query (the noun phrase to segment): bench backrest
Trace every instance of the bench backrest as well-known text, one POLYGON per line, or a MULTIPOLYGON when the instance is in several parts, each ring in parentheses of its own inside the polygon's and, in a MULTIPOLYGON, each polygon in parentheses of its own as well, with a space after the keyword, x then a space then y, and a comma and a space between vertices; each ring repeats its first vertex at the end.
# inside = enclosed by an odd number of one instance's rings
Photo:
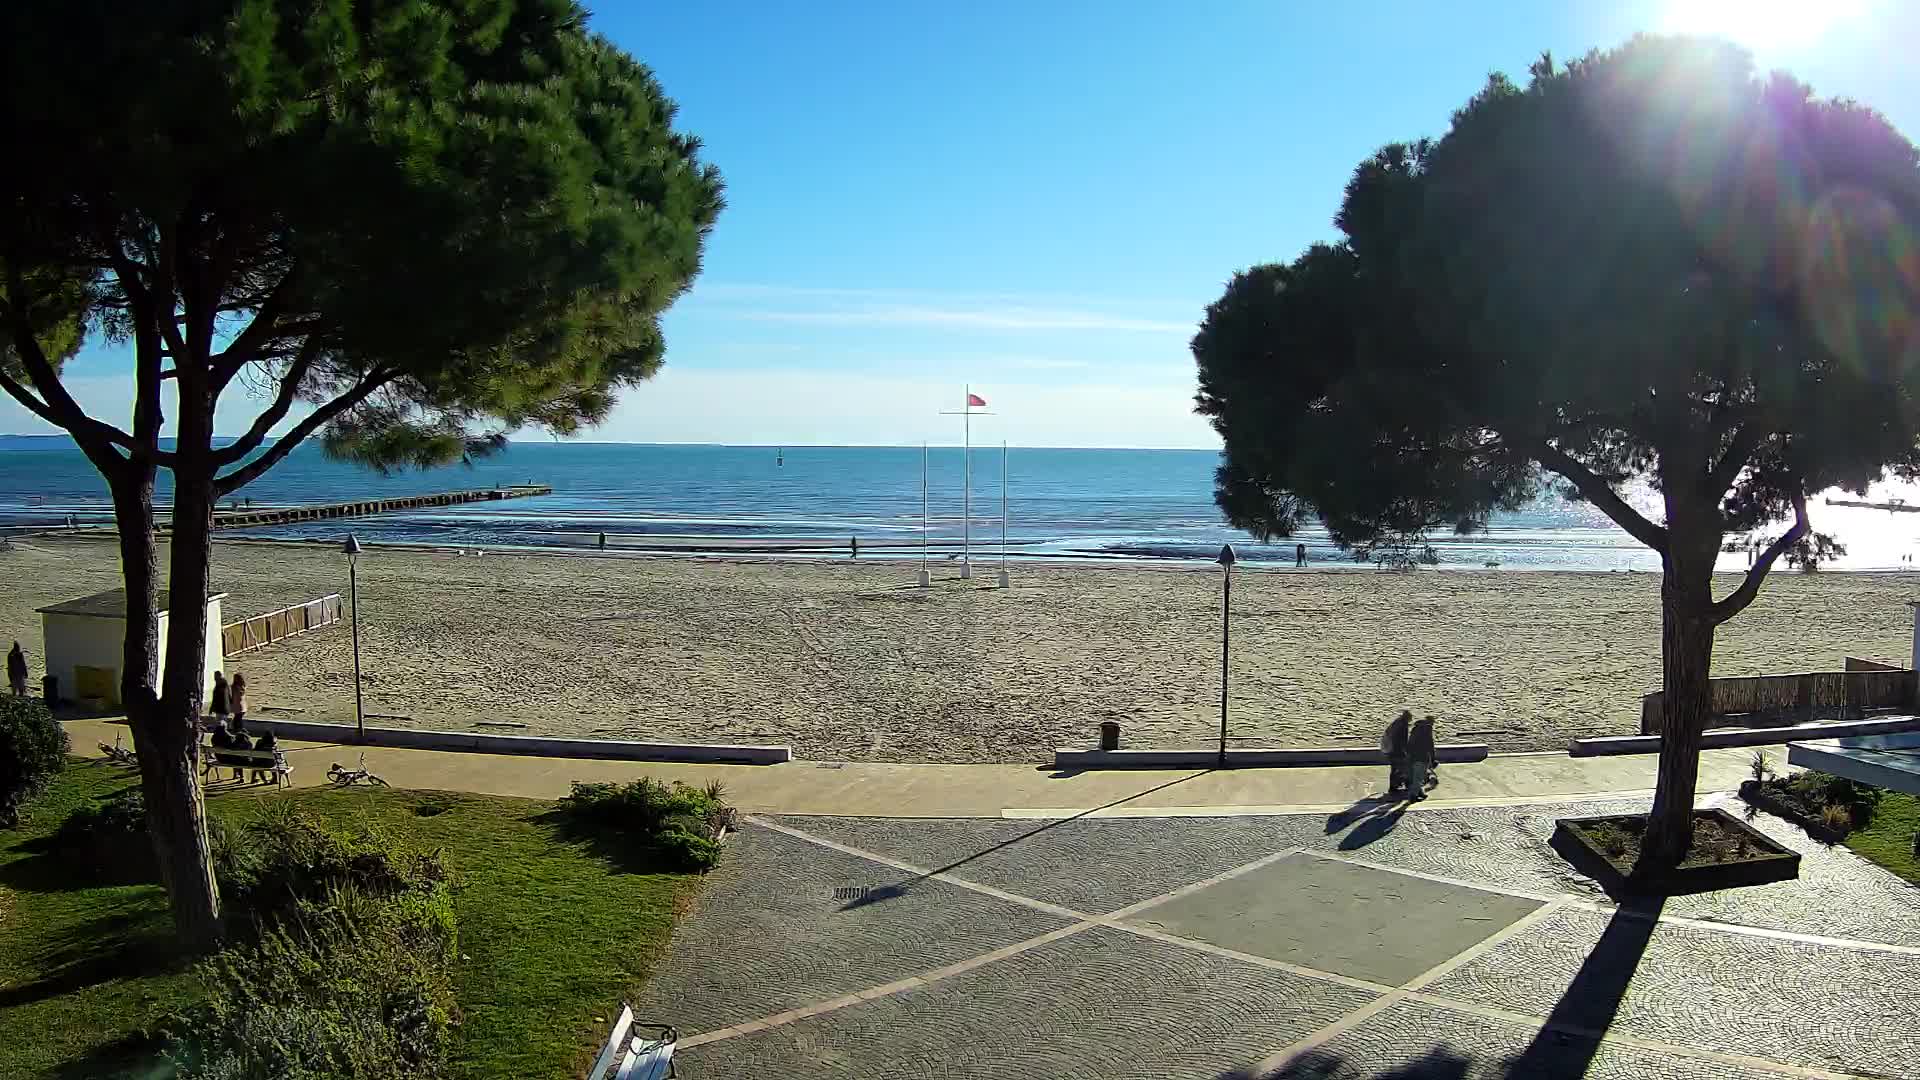
POLYGON ((256 749, 236 750, 209 746, 202 748, 217 763, 224 763, 230 761, 242 761, 263 766, 276 764, 282 752, 277 749, 260 750, 256 749))
POLYGON ((629 1035, 634 1021, 634 1015, 630 1005, 624 1004, 606 1044, 588 1074, 589 1080, 605 1080, 623 1050, 627 1048, 629 1035))

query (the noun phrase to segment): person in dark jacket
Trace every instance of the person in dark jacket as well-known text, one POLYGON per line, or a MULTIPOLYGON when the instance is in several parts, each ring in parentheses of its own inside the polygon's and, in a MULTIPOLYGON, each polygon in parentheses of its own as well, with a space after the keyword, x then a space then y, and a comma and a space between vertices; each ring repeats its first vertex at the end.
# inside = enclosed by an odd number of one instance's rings
POLYGON ((209 713, 224 727, 230 711, 228 684, 223 672, 216 671, 210 700, 209 713))
POLYGON ((1390 724, 1381 741, 1381 749, 1387 755, 1390 767, 1389 796, 1400 794, 1406 788, 1408 768, 1408 752, 1412 714, 1404 709, 1390 724))
POLYGON ((1437 747, 1434 727, 1435 719, 1431 714, 1412 724, 1408 742, 1408 781, 1409 797, 1414 800, 1424 799, 1428 789, 1437 785, 1437 747))
POLYGON ((8 654, 6 665, 8 683, 13 696, 24 697, 27 693, 28 665, 19 642, 15 639, 8 654))

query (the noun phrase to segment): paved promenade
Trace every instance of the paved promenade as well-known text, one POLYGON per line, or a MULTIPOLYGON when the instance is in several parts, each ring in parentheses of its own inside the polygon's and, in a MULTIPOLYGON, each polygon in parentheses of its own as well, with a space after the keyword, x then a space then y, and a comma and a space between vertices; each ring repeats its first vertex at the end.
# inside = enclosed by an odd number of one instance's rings
MULTIPOLYGON (((705 1080, 991 1078, 1031 1080, 1478 1080, 1561 1077, 1714 1079, 1920 1077, 1920 889, 1765 814, 1754 823, 1804 856, 1799 880, 1623 908, 1612 903, 1546 846, 1555 817, 1645 809, 1655 759, 1511 755, 1445 769, 1437 796, 1413 807, 1376 800, 1382 768, 1062 773, 1029 766, 873 765, 803 762, 768 767, 659 765, 371 748, 366 764, 397 786, 555 798, 575 779, 721 779, 748 816, 639 1004, 643 1017, 680 1026, 680 1074, 705 1080)), ((1705 754, 1701 802, 1741 808, 1725 794, 1745 776, 1748 750, 1705 754)), ((328 762, 357 763, 358 748, 290 743, 297 785, 323 783, 328 762)), ((119 724, 70 722, 77 753, 126 732, 119 724)))

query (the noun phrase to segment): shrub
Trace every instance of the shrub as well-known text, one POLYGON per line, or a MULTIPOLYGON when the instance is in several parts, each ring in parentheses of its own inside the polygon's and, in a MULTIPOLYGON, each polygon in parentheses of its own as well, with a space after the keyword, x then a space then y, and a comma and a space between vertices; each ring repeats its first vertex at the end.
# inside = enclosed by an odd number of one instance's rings
POLYGON ((1610 822, 1605 822, 1587 827, 1586 834, 1593 844, 1607 856, 1617 858, 1625 855, 1631 848, 1635 841, 1633 835, 1617 824, 1610 822))
POLYGON ((1854 812, 1851 806, 1833 803, 1824 806, 1821 811, 1821 824, 1832 831, 1843 834, 1851 831, 1854 826, 1854 812))
POLYGON ((710 869, 718 862, 719 845, 715 839, 722 825, 730 822, 732 811, 723 801, 724 787, 716 783, 700 789, 677 782, 666 784, 644 777, 626 784, 573 782, 571 793, 560 801, 564 813, 575 825, 617 833, 664 862, 669 868, 702 871, 710 869))
POLYGON ((1805 805, 1817 813, 1824 814, 1828 807, 1843 807, 1849 811, 1853 820, 1863 824, 1870 819, 1883 793, 1881 789, 1845 778, 1816 771, 1808 771, 1793 776, 1785 782, 1788 791, 1805 805))
POLYGON ((69 747, 67 732, 38 699, 8 696, 0 698, 0 827, 12 827, 21 823, 25 801, 40 793, 64 766, 69 747))
POLYGON ((1775 776, 1775 771, 1765 751, 1757 750, 1753 753, 1750 763, 1750 771, 1755 782, 1765 782, 1775 776))
POLYGON ((102 802, 77 808, 66 817, 52 837, 51 845, 74 870, 84 872, 95 878, 123 882, 156 881, 158 870, 151 839, 148 835, 143 795, 137 787, 119 792, 102 802))
POLYGON ((380 898, 350 887, 335 890, 319 901, 301 901, 253 944, 229 949, 198 969, 209 1000, 192 1014, 175 1019, 169 1055, 181 1080, 301 1080, 348 1076, 372 1080, 441 1076, 455 1013, 452 970, 457 948, 446 885, 440 883, 425 891, 380 898))
POLYGON ((448 884, 449 874, 438 854, 414 850, 389 835, 366 828, 350 833, 332 832, 291 804, 269 800, 254 819, 214 843, 215 869, 221 891, 233 914, 249 914, 258 922, 272 921, 304 904, 314 904, 344 889, 351 894, 391 900, 410 894, 430 894, 448 884))

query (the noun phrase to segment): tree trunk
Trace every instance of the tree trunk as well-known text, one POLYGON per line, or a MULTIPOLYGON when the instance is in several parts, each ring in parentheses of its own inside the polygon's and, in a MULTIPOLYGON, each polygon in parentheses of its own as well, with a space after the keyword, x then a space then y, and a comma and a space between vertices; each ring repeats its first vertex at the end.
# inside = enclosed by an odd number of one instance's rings
MULTIPOLYGON (((179 936, 192 948, 207 948, 219 940, 219 903, 213 876, 198 765, 197 732, 191 724, 183 725, 162 707, 153 690, 158 669, 158 563, 153 500, 155 470, 150 466, 131 462, 127 475, 111 481, 128 609, 120 691, 139 758, 148 827, 179 936)), ((181 640, 178 604, 169 619, 175 629, 170 645, 181 640)))
POLYGON ((1649 870, 1671 869, 1684 858, 1692 840, 1692 820, 1702 735, 1711 711, 1711 660, 1716 625, 1710 617, 1712 561, 1709 554, 1704 567, 1670 559, 1662 583, 1662 628, 1663 692, 1660 754, 1654 804, 1643 839, 1640 867, 1649 870))
POLYGON ((194 943, 210 944, 219 938, 220 900, 214 875, 197 764, 198 728, 206 690, 204 680, 207 625, 206 599, 210 591, 211 522, 214 500, 212 467, 207 458, 209 416, 187 407, 183 400, 174 469, 175 489, 171 536, 169 633, 155 726, 169 748, 167 775, 175 788, 167 792, 162 822, 154 821, 163 866, 171 866, 167 882, 179 931, 194 943))

